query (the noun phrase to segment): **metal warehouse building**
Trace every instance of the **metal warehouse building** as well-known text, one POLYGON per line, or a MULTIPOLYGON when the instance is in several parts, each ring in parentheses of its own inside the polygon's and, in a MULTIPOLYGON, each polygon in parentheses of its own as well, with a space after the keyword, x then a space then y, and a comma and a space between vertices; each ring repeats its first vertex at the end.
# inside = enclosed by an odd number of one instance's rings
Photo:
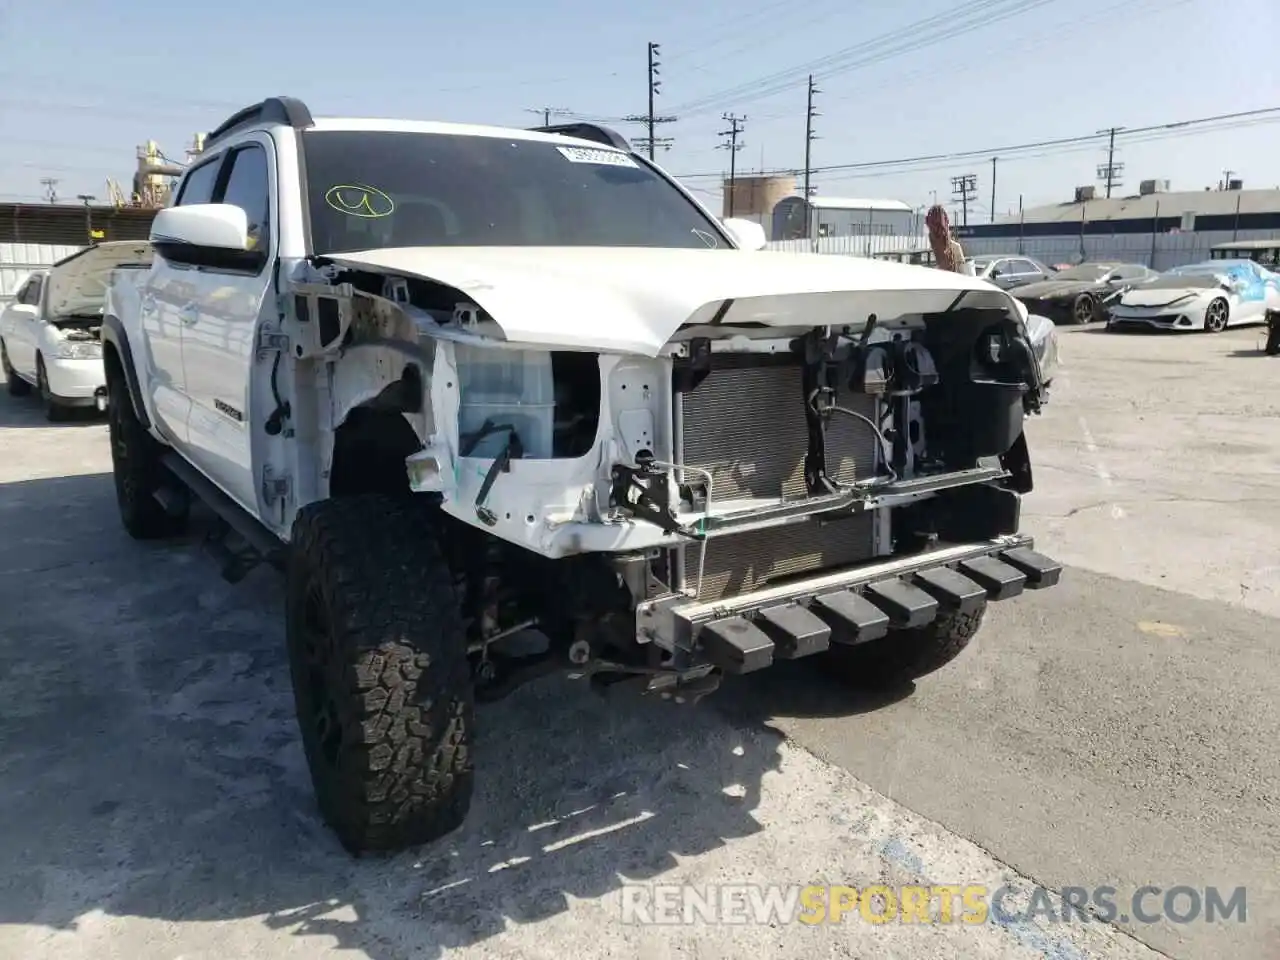
POLYGON ((0 309, 11 299, 26 276, 34 270, 46 267, 88 245, 93 240, 144 240, 148 238, 151 223, 157 211, 153 209, 95 207, 67 204, 10 204, 0 204, 0 309))
POLYGON ((1078 187, 1073 201, 1026 209, 1020 214, 999 218, 994 223, 956 228, 967 255, 1025 253, 1048 263, 1077 262, 1083 259, 1112 259, 1143 263, 1159 270, 1208 258, 1212 245, 1236 241, 1280 237, 1280 189, 1244 189, 1240 180, 1231 180, 1227 189, 1169 192, 1168 181, 1144 180, 1137 196, 1099 198, 1094 187, 1078 187))

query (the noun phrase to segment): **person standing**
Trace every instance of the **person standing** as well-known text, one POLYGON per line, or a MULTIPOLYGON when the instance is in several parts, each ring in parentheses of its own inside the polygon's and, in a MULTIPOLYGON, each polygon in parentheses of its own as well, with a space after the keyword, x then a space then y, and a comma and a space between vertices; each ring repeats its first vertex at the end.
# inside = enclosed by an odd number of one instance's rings
POLYGON ((972 275, 973 269, 971 264, 966 263, 963 249, 952 233, 947 214, 942 205, 936 204, 928 210, 925 220, 929 235, 930 243, 939 269, 972 275))

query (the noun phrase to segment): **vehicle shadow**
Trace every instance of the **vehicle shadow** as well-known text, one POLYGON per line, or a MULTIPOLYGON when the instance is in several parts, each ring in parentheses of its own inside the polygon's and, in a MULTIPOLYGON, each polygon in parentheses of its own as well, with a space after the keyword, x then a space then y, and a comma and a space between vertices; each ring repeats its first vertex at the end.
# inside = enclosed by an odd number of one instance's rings
POLYGON ((610 898, 625 883, 661 876, 680 862, 763 830, 755 815, 764 776, 780 767, 780 736, 760 723, 765 714, 841 703, 836 693, 783 670, 725 691, 744 707, 719 711, 630 698, 611 704, 566 678, 549 677, 478 713, 477 793, 469 822, 439 843, 394 857, 357 860, 346 855, 319 819, 296 731, 282 632, 282 591, 276 573, 260 568, 236 587, 223 582, 193 536, 172 544, 136 544, 119 529, 111 476, 97 474, 0 485, 0 767, 0 954, 79 953, 103 955, 119 950, 119 926, 93 917, 158 919, 164 926, 133 925, 129 952, 138 958, 207 951, 211 928, 168 924, 237 920, 235 955, 276 953, 282 936, 320 938, 294 950, 349 949, 374 960, 429 957, 565 913, 573 900, 610 898), (6 949, 5 936, 25 937, 21 951, 6 949), (132 944, 148 928, 157 941, 132 944))
POLYGON ((51 428, 99 425, 106 423, 106 415, 93 408, 69 408, 67 419, 57 422, 47 421, 39 398, 34 396, 16 397, 0 392, 0 428, 51 428))

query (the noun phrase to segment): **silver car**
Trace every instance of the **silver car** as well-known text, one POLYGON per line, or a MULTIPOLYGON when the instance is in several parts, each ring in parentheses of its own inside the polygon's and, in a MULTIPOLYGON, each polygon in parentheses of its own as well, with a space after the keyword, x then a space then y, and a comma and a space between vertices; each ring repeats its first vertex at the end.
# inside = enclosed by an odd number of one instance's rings
POLYGON ((1052 278, 1055 274, 1052 269, 1034 258, 1021 255, 1009 255, 1005 256, 978 256, 970 258, 965 262, 973 267, 973 275, 986 280, 1002 288, 1007 289, 1052 278))

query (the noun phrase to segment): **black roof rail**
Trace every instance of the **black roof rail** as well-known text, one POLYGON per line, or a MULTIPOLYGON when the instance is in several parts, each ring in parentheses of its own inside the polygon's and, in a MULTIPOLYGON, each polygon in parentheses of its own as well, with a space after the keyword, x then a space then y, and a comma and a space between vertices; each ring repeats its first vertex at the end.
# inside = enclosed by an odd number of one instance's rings
POLYGON ((258 123, 283 123, 295 129, 307 128, 313 124, 312 114, 304 103, 297 99, 285 96, 269 98, 238 111, 205 137, 205 148, 238 129, 258 123))
POLYGON ((603 144, 631 153, 633 148, 627 139, 612 129, 595 124, 580 122, 565 124, 530 128, 531 131, 568 136, 603 144))

